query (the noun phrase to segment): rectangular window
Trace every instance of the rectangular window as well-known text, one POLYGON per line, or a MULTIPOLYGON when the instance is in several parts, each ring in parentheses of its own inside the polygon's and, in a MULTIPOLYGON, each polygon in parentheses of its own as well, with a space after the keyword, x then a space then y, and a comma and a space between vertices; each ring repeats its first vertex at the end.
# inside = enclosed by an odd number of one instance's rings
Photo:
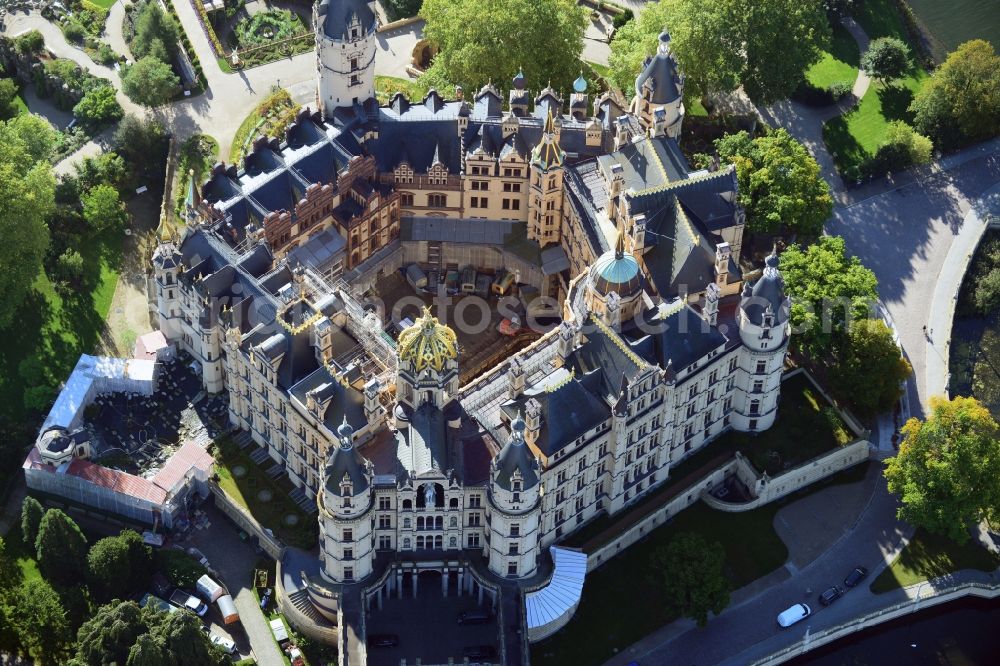
POLYGON ((344 549, 343 554, 343 559, 348 560, 352 560, 353 558, 353 549, 349 548, 348 549, 344 549))
POLYGON ((508 551, 508 555, 515 556, 519 554, 518 551, 518 544, 516 543, 510 543, 509 546, 508 551))
POLYGON ((766 361, 762 360, 756 361, 756 374, 762 374, 766 373, 766 361))
POLYGON ((467 538, 468 547, 472 548, 479 547, 480 543, 480 536, 478 532, 476 533, 470 533, 467 538))
POLYGON ((481 504, 481 495, 471 495, 469 498, 469 504, 470 508, 480 508, 481 504))
POLYGON ((343 541, 348 542, 353 541, 353 529, 343 529, 343 541))
POLYGON ((379 510, 391 510, 391 498, 387 497, 379 497, 379 510))
POLYGON ((481 522, 481 515, 477 513, 473 513, 469 515, 469 526, 475 527, 480 526, 481 522))
POLYGON ((390 529, 392 525, 391 524, 391 517, 388 515, 381 515, 379 518, 379 529, 390 529))
POLYGON ((582 477, 578 477, 577 480, 576 489, 578 492, 582 490, 584 486, 584 478, 582 477))
POLYGON ((443 194, 428 194, 428 207, 447 207, 447 195, 443 194))
POLYGON ((513 522, 510 526, 510 537, 517 537, 520 535, 519 524, 513 522))
POLYGON ((379 537, 379 544, 378 548, 381 550, 387 550, 391 549, 391 536, 384 535, 379 537))
POLYGON ((353 569, 352 567, 348 567, 344 569, 344 579, 349 581, 354 579, 353 573, 353 569))
POLYGON ((400 193, 400 204, 403 206, 414 206, 414 197, 412 193, 400 193))
POLYGON ((508 568, 507 575, 511 577, 516 577, 518 570, 518 566, 516 562, 512 562, 508 564, 508 568))
POLYGON ((757 380, 759 381, 754 381, 753 386, 752 393, 759 393, 763 392, 763 388, 764 384, 763 381, 757 380))

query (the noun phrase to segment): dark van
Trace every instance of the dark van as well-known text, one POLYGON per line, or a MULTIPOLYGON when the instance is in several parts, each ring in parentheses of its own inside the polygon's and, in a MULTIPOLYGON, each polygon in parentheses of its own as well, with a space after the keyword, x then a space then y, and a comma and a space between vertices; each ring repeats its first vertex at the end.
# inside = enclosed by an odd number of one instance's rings
POLYGON ((461 612, 457 617, 457 621, 459 625, 476 625, 489 623, 492 617, 491 613, 487 610, 473 610, 475 611, 461 612))

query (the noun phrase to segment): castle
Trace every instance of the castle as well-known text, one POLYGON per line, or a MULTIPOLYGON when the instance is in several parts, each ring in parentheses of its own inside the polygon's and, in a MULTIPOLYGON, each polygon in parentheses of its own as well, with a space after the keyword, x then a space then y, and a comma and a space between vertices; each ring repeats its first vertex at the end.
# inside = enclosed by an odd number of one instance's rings
POLYGON ((320 524, 319 565, 305 586, 320 615, 337 622, 337 595, 360 594, 366 601, 397 593, 423 569, 434 569, 459 590, 492 579, 515 582, 536 576, 547 549, 598 515, 615 515, 666 481, 673 466, 727 430, 760 431, 775 420, 789 333, 789 304, 774 254, 755 283, 744 282, 738 263, 745 226, 733 167, 693 172, 676 145, 683 119, 683 81, 665 33, 635 82, 635 99, 627 110, 606 93, 591 101, 581 76, 567 102, 548 86, 533 97, 522 74, 514 78, 505 100, 493 85, 448 101, 433 89, 420 101, 398 94, 381 107, 374 95, 375 14, 366 0, 323 0, 317 4, 317 109, 301 111, 281 140, 259 139, 239 166, 218 165, 194 196, 198 217, 181 238, 163 239, 153 256, 159 329, 198 362, 206 391, 228 394, 229 420, 281 465, 294 486, 316 507, 320 524), (554 330, 463 386, 459 381, 462 352, 455 332, 427 310, 394 341, 361 296, 379 277, 412 264, 433 270, 468 264, 515 273, 525 289, 561 302, 562 321, 554 330))

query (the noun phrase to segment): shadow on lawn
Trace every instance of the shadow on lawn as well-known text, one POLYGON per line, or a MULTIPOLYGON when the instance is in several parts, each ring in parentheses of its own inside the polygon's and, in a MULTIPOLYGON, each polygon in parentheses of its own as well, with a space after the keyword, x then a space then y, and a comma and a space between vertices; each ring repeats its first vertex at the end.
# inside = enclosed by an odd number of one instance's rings
POLYGON ((879 97, 884 117, 890 121, 901 120, 912 124, 913 114, 909 109, 914 97, 913 91, 899 84, 888 84, 877 88, 876 92, 879 97))

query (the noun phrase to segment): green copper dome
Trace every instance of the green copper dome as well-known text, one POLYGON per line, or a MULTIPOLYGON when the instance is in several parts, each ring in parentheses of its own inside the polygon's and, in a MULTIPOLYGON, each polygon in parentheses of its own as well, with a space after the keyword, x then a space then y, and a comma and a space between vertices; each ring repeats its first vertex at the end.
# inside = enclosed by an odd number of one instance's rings
POLYGON ((619 235, 615 250, 607 252, 600 257, 591 268, 590 274, 592 286, 600 295, 605 296, 612 292, 616 292, 621 298, 629 298, 639 293, 642 287, 641 270, 638 262, 632 254, 625 252, 623 238, 619 235))

